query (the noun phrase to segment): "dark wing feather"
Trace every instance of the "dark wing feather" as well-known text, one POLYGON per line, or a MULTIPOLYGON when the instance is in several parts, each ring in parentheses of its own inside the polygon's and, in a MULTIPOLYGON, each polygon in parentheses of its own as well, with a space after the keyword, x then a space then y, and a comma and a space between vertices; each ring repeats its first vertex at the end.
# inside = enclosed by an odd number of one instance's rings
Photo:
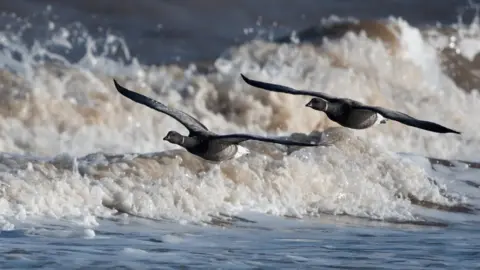
POLYGON ((208 130, 203 124, 193 117, 186 113, 176 109, 170 108, 159 102, 143 95, 129 90, 120 85, 114 80, 115 87, 122 95, 130 99, 135 102, 142 104, 150 108, 168 115, 175 119, 186 127, 189 131, 194 133, 203 132, 208 130))
POLYGON ((333 101, 339 99, 324 93, 312 91, 300 90, 296 90, 296 89, 281 85, 268 83, 254 80, 248 78, 242 74, 241 75, 241 76, 246 83, 252 86, 263 89, 269 91, 285 93, 296 95, 304 95, 318 97, 324 99, 328 101, 333 101))
POLYGON ((461 134, 460 132, 456 131, 435 123, 427 121, 416 119, 404 113, 394 111, 380 107, 369 106, 359 105, 355 105, 351 108, 360 109, 364 109, 373 111, 380 114, 384 117, 404 124, 410 126, 430 131, 440 133, 450 133, 461 134))
POLYGON ((234 144, 249 140, 261 141, 280 144, 285 145, 308 146, 319 146, 319 144, 314 142, 301 141, 297 141, 293 140, 277 138, 265 137, 256 135, 246 134, 230 134, 226 135, 218 135, 208 137, 212 140, 221 140, 224 142, 234 144))

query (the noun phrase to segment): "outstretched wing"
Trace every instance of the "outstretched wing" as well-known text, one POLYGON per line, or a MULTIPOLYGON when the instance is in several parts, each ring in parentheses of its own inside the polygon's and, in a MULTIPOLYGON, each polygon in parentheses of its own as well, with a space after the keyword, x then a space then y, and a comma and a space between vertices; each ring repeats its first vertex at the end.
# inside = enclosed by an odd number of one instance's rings
POLYGON ((351 108, 359 109, 363 109, 373 111, 380 114, 384 117, 404 124, 410 126, 430 131, 440 133, 450 133, 461 134, 460 132, 456 131, 435 123, 427 121, 416 119, 406 114, 400 112, 394 111, 380 107, 369 106, 359 105, 355 105, 351 108))
POLYGON ((175 119, 186 127, 189 131, 194 133, 203 132, 209 130, 203 124, 193 117, 186 113, 166 106, 159 102, 143 95, 129 90, 118 84, 116 80, 114 80, 115 87, 122 95, 130 99, 135 102, 142 104, 150 108, 168 115, 175 119))
POLYGON ((281 85, 268 83, 254 80, 247 78, 245 75, 241 74, 241 76, 246 83, 252 86, 263 89, 269 91, 285 93, 296 95, 304 95, 318 97, 324 99, 328 101, 333 101, 339 99, 337 98, 324 93, 320 92, 301 90, 296 90, 296 89, 281 85))
POLYGON ((285 145, 308 146, 319 146, 319 144, 313 141, 309 142, 305 141, 299 141, 282 138, 274 138, 248 134, 229 134, 227 135, 217 135, 209 137, 212 140, 221 140, 224 142, 234 144, 249 140, 253 140, 273 143, 285 145))

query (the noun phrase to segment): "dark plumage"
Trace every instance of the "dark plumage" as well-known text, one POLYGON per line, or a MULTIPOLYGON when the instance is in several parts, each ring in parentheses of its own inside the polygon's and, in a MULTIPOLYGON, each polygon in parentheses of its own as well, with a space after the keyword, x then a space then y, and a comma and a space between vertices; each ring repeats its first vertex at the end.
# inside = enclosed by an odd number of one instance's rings
POLYGON ((250 79, 242 74, 240 75, 246 83, 252 86, 269 91, 285 93, 296 95, 302 95, 315 96, 305 105, 316 110, 325 112, 329 119, 336 122, 342 126, 354 129, 365 129, 380 123, 386 123, 386 119, 393 120, 404 124, 410 126, 438 133, 451 133, 460 134, 460 132, 456 131, 432 122, 416 119, 406 114, 380 107, 372 106, 368 106, 354 100, 345 98, 337 98, 324 93, 311 91, 298 90, 285 86, 258 81, 250 79))
POLYGON ((129 90, 120 85, 114 80, 115 86, 119 93, 135 102, 142 104, 150 108, 168 115, 175 119, 185 126, 189 132, 189 136, 184 136, 175 131, 169 131, 163 139, 183 147, 189 152, 202 158, 211 161, 223 161, 239 157, 240 156, 249 153, 249 150, 237 144, 249 140, 254 140, 280 144, 286 145, 309 146, 318 146, 318 144, 311 142, 303 142, 285 139, 265 137, 248 134, 238 134, 218 135, 210 131, 199 121, 185 112, 168 107, 161 103, 143 95, 129 90))

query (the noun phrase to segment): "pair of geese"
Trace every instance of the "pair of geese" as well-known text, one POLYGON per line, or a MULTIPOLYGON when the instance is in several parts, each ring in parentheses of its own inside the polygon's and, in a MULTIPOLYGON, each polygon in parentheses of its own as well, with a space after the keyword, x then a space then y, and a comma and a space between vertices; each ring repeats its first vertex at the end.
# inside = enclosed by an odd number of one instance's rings
MULTIPOLYGON (((184 148, 190 153, 209 161, 218 162, 234 159, 249 153, 248 149, 238 144, 248 140, 254 140, 292 146, 301 146, 305 147, 318 146, 323 144, 316 142, 298 141, 290 139, 277 138, 246 134, 237 134, 219 135, 209 130, 199 121, 185 112, 171 108, 161 103, 143 95, 126 89, 114 80, 115 86, 119 93, 135 102, 142 104, 152 109, 166 114, 175 119, 185 126, 189 132, 188 136, 184 136, 175 131, 169 131, 163 139, 171 143, 176 144, 184 148)), ((306 95, 314 97, 305 105, 315 110, 324 112, 330 120, 334 121, 344 127, 355 129, 365 129, 378 124, 384 124, 388 119, 400 122, 406 125, 438 133, 450 133, 461 134, 459 132, 429 121, 418 120, 406 114, 375 106, 368 106, 351 99, 334 97, 320 92, 298 90, 285 86, 253 80, 241 74, 241 76, 246 83, 252 86, 269 91, 285 93, 296 95, 306 95)))

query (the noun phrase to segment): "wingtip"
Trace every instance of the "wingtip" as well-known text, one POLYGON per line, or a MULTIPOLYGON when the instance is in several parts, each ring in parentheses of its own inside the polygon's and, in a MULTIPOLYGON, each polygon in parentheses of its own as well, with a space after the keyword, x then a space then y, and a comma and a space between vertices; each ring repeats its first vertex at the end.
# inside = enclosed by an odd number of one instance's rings
POLYGON ((120 85, 116 80, 114 77, 113 80, 114 84, 117 89, 121 86, 120 85))
POLYGON ((459 134, 459 135, 463 134, 460 132, 452 129, 448 129, 447 133, 459 134))
POLYGON ((240 73, 241 76, 244 81, 249 81, 249 80, 244 74, 240 73))
POLYGON ((449 130, 442 132, 443 133, 449 133, 454 134, 461 135, 462 133, 458 131, 449 129, 449 130))
POLYGON ((128 92, 128 90, 117 82, 115 79, 113 79, 114 85, 117 91, 121 93, 121 94, 125 94, 123 93, 128 92))

